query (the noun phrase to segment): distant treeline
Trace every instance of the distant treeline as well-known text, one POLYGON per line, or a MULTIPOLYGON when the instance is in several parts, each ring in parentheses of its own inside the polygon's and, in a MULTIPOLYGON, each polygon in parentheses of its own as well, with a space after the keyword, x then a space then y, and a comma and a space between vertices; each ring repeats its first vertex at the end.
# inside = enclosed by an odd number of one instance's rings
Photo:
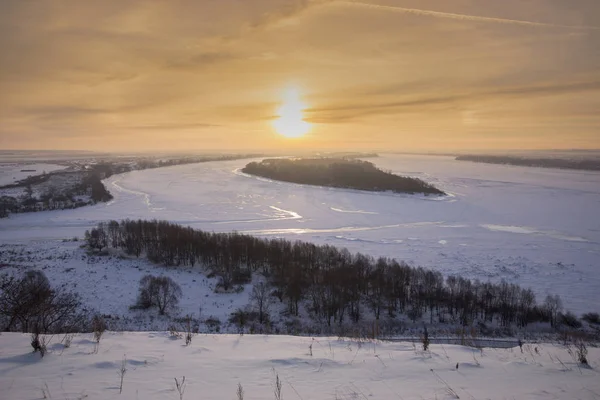
POLYGON ((399 176, 379 169, 373 164, 369 162, 355 159, 337 158, 308 158, 306 159, 266 159, 259 163, 253 162, 246 165, 242 172, 281 181, 312 185, 373 191, 392 191, 398 193, 418 193, 444 195, 444 192, 417 178, 399 176))
POLYGON ((239 159, 260 157, 262 154, 233 154, 231 155, 199 156, 186 156, 170 158, 137 158, 126 162, 114 160, 102 161, 96 164, 90 165, 90 169, 95 173, 107 178, 113 175, 124 173, 136 170, 141 170, 196 163, 223 161, 230 161, 239 159))
POLYGON ((379 154, 374 152, 370 153, 364 152, 333 152, 331 153, 317 153, 315 157, 326 158, 324 157, 331 158, 357 159, 372 158, 378 158, 379 154))
POLYGON ((250 282, 253 273, 260 273, 267 277, 280 301, 286 302, 289 314, 297 317, 303 304, 315 319, 329 326, 349 321, 356 323, 371 315, 378 321, 381 317, 394 318, 402 314, 407 316, 414 322, 424 318, 429 322, 449 323, 470 326, 478 323, 496 322, 505 327, 516 325, 523 326, 535 322, 549 322, 554 326, 560 319, 561 304, 559 296, 548 296, 543 305, 538 305, 533 291, 504 281, 497 283, 474 281, 458 276, 445 277, 438 271, 410 266, 403 262, 387 258, 377 258, 326 245, 317 245, 307 242, 260 238, 236 233, 212 233, 181 226, 165 221, 124 220, 103 223, 86 233, 86 241, 90 247, 102 250, 107 247, 122 249, 128 254, 138 256, 144 255, 151 261, 170 267, 201 265, 220 278, 219 286, 228 291, 237 285, 250 282))
POLYGON ((502 164, 520 166, 549 168, 570 169, 583 170, 600 171, 600 159, 571 159, 549 158, 532 158, 512 156, 480 155, 464 155, 456 157, 456 160, 461 161, 467 161, 494 164, 502 164))

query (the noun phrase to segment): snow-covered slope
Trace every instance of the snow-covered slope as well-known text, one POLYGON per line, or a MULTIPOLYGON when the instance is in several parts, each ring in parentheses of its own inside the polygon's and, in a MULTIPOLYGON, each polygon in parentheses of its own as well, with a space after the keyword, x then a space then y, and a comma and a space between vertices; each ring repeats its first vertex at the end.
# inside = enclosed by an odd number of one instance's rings
MULTIPOLYGON (((19 274, 30 268, 42 270, 53 286, 61 286, 80 295, 83 307, 105 316, 110 328, 117 330, 167 330, 173 323, 174 318, 191 315, 194 319, 204 321, 208 319, 221 321, 219 331, 239 332, 236 328, 226 326, 231 313, 240 308, 244 308, 249 305, 249 296, 252 284, 245 285, 244 290, 238 293, 214 293, 218 278, 208 278, 204 269, 198 266, 194 268, 166 268, 135 257, 123 257, 119 254, 101 256, 88 254, 86 250, 81 248, 82 242, 43 241, 30 243, 26 245, 0 245, 0 272, 19 274), (145 311, 129 309, 136 303, 140 278, 148 274, 169 276, 180 286, 183 294, 177 308, 167 316, 159 317, 156 310, 145 311)), ((212 331, 202 323, 201 331, 212 331)))
POLYGON ((175 377, 180 381, 185 376, 185 389, 182 399, 236 399, 237 384, 242 384, 245 400, 275 399, 274 390, 276 375, 281 380, 281 398, 290 400, 413 399, 596 399, 600 397, 600 349, 589 349, 590 369, 577 364, 564 346, 549 344, 525 345, 523 354, 519 349, 485 349, 481 351, 469 347, 433 345, 427 353, 409 343, 378 343, 326 338, 317 339, 282 336, 197 335, 190 346, 164 332, 147 333, 105 333, 95 355, 92 335, 77 335, 66 349, 60 336, 52 337, 49 346, 50 352, 43 358, 31 352, 28 335, 5 333, 0 336, 0 399, 139 399, 150 400, 181 399, 175 387, 175 377), (126 368, 122 393, 119 394, 120 379, 118 373, 124 359, 126 368))

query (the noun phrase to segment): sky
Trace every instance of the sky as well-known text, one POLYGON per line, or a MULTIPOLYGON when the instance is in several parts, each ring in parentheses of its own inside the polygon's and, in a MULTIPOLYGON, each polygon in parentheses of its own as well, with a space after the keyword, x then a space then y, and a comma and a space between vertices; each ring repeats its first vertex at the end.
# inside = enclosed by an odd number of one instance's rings
POLYGON ((240 150, 308 149, 430 151, 501 149, 541 149, 600 148, 600 1, 596 0, 201 0, 117 0, 95 1, 65 0, 1 0, 0 5, 0 149, 70 149, 108 151, 198 150, 209 149, 240 150), (298 114, 309 129, 305 135, 291 139, 279 134, 277 120, 287 121, 298 114), (297 94, 297 103, 303 106, 289 117, 277 113, 286 109, 285 99, 290 90, 297 94))

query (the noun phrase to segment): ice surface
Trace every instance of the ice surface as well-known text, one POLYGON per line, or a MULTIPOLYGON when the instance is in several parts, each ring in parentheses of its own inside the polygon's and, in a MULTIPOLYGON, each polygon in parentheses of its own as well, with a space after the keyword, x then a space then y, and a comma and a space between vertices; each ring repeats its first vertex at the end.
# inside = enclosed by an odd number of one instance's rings
POLYGON ((238 231, 268 237, 283 237, 339 246, 377 256, 395 257, 413 264, 437 269, 444 273, 495 281, 502 279, 532 287, 541 301, 547 293, 560 294, 568 308, 576 312, 597 311, 600 303, 600 203, 600 173, 479 164, 456 161, 452 157, 387 155, 373 161, 382 169, 423 179, 452 194, 446 198, 365 192, 285 183, 250 177, 238 171, 249 161, 211 162, 132 172, 111 177, 104 182, 115 197, 110 203, 72 210, 15 215, 0 221, 0 242, 26 242, 30 240, 82 237, 84 230, 101 221, 126 218, 163 219, 210 231, 238 231))

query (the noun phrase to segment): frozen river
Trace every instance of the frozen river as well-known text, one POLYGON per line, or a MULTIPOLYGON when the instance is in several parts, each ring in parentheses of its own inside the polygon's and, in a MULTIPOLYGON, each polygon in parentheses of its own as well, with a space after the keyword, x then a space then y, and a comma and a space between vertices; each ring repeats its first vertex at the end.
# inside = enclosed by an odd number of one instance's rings
POLYGON ((456 161, 452 157, 388 155, 370 160, 379 167, 400 174, 419 177, 452 194, 443 198, 363 192, 282 183, 246 176, 238 171, 249 161, 244 160, 195 164, 133 172, 108 178, 105 183, 116 199, 109 203, 80 209, 17 215, 0 221, 0 241, 10 242, 83 236, 83 232, 98 221, 127 218, 164 219, 211 231, 237 231, 251 234, 331 244, 377 256, 393 257, 410 263, 483 280, 505 280, 533 287, 541 301, 546 293, 559 293, 568 307, 577 312, 600 310, 600 173, 479 164, 456 161))

